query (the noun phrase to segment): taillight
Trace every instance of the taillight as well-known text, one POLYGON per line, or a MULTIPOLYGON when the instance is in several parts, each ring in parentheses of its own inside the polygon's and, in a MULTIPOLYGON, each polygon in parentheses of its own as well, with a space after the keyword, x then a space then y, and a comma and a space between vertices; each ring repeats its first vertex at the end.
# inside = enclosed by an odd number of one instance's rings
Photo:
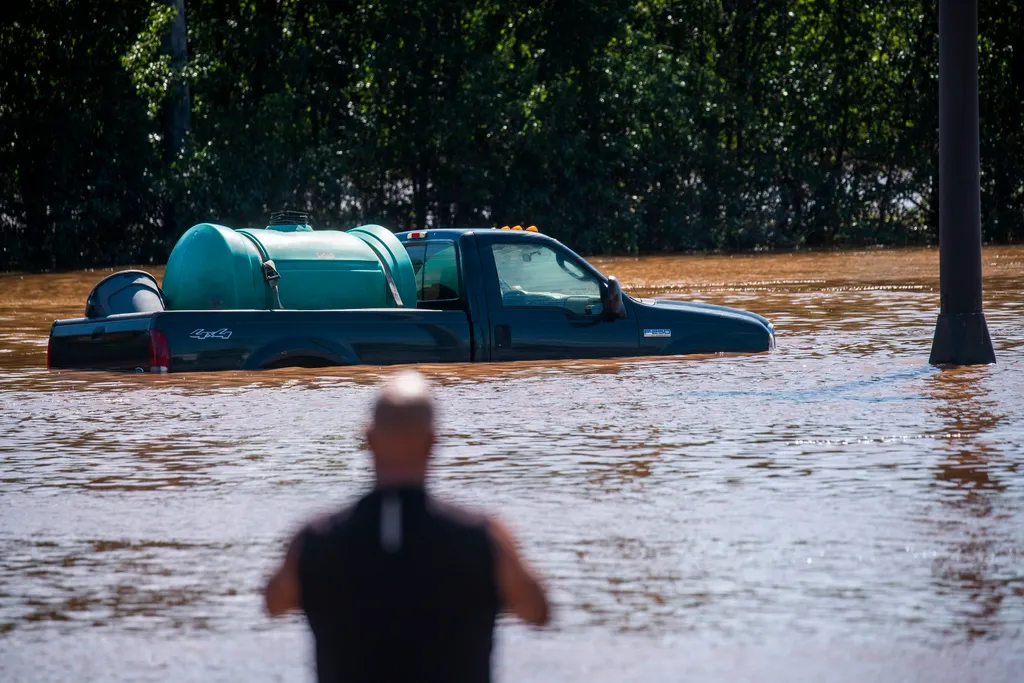
POLYGON ((51 360, 52 340, 52 333, 48 340, 46 358, 46 366, 49 370, 52 366, 51 360))
POLYGON ((161 373, 165 373, 169 372, 171 361, 170 350, 166 336, 160 330, 152 329, 149 336, 149 364, 151 372, 161 373))

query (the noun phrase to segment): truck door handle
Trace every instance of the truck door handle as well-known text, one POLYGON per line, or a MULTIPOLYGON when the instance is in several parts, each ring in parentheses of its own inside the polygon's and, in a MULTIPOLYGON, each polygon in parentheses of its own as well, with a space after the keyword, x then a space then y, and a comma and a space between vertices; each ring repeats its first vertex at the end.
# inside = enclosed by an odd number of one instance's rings
POLYGON ((509 325, 496 325, 494 331, 494 339, 496 348, 509 348, 511 345, 511 330, 509 325))

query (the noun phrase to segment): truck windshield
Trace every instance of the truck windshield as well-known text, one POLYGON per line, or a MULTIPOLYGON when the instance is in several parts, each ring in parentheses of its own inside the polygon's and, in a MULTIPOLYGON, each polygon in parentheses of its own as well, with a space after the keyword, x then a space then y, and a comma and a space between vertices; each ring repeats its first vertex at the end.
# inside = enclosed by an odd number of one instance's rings
POLYGON ((515 243, 491 245, 498 275, 503 305, 511 307, 555 307, 564 308, 581 315, 596 315, 601 313, 602 307, 600 284, 596 278, 564 255, 547 246, 534 244, 515 243))

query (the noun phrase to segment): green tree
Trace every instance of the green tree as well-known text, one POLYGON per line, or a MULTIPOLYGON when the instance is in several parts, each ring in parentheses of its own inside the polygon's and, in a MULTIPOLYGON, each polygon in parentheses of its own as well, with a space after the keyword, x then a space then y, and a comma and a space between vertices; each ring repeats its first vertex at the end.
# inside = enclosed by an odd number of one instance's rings
MULTIPOLYGON (((935 242, 937 231, 937 7, 935 2, 855 3, 850 0, 507 0, 117 0, 31 0, 5 8, 0 36, 0 268, 52 268, 162 260, 188 225, 208 219, 237 227, 261 225, 276 208, 307 209, 322 228, 376 221, 397 230, 431 226, 533 224, 587 253, 776 249, 935 242)), ((981 5, 980 50, 983 231, 989 241, 1024 239, 1024 13, 1019 0, 981 5)))

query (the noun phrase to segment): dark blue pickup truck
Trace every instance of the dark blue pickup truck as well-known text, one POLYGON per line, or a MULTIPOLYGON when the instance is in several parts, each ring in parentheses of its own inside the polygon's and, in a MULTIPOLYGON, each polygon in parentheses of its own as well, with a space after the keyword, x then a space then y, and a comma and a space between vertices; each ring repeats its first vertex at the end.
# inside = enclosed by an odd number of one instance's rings
MULTIPOLYGON (((108 289, 131 293, 118 305, 116 292, 102 301, 102 286, 93 291, 85 318, 53 322, 47 360, 51 368, 170 372, 332 366, 337 365, 546 360, 730 352, 766 352, 775 346, 773 325, 764 317, 741 310, 704 304, 633 298, 622 292, 615 278, 606 277, 578 255, 551 237, 525 230, 441 229, 396 234, 408 257, 416 302, 402 301, 386 264, 383 269, 397 304, 388 307, 305 310, 293 309, 277 286, 292 277, 264 255, 262 265, 268 288, 266 308, 238 309, 219 301, 205 310, 176 310, 152 277, 140 271, 119 272, 100 283, 108 289)), ((316 258, 334 257, 320 249, 316 258)))

